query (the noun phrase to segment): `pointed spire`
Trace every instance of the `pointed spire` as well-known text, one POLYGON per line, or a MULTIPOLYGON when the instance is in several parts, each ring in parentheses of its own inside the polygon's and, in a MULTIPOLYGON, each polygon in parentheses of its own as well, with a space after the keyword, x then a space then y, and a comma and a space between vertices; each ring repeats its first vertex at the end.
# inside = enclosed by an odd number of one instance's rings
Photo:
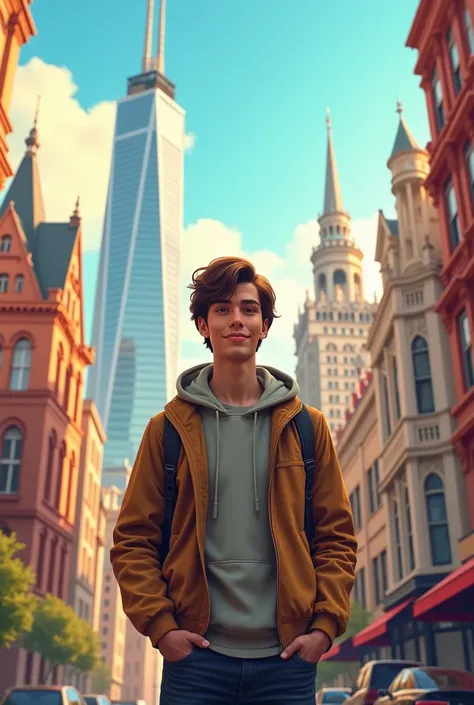
POLYGON ((69 226, 77 227, 80 223, 81 221, 80 208, 80 197, 78 194, 76 201, 74 210, 70 218, 69 226))
POLYGON ((37 127, 38 123, 40 100, 40 96, 38 96, 33 126, 28 136, 25 141, 26 145, 27 145, 26 156, 30 156, 34 155, 39 147, 38 135, 38 131, 37 127))
POLYGON ((164 76, 165 74, 165 39, 166 17, 166 0, 161 0, 160 5, 160 11, 158 33, 157 62, 157 67, 159 72, 164 76))
POLYGON ((419 146, 415 138, 407 126, 403 117, 403 106, 401 100, 398 98, 396 111, 399 116, 399 124, 394 144, 390 157, 391 158, 400 153, 413 150, 414 149, 419 149, 419 146))
POLYGON ((152 46, 153 26, 153 22, 154 0, 148 0, 147 11, 147 16, 145 36, 144 54, 142 64, 142 70, 144 74, 150 70, 151 58, 152 46))
POLYGON ((340 186, 338 173, 335 156, 332 138, 332 123, 330 114, 330 110, 328 107, 326 120, 327 128, 327 151, 326 174, 325 188, 324 207, 324 215, 335 212, 344 212, 344 208, 340 186))

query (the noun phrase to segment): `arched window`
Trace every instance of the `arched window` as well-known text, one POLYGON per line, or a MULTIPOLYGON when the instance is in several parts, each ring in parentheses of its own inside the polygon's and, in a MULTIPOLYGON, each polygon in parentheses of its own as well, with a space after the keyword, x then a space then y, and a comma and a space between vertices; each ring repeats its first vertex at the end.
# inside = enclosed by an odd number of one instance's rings
POLYGON ((345 293, 346 293, 346 286, 347 280, 345 271, 341 269, 338 269, 334 271, 333 276, 333 284, 335 288, 339 284, 345 293))
POLYGON ((0 252, 5 253, 7 253, 11 251, 12 239, 13 238, 9 235, 3 235, 0 241, 0 252))
POLYGON ((66 448, 64 442, 61 445, 59 454, 58 459, 58 463, 56 481, 55 504, 56 509, 60 510, 62 483, 65 463, 66 453, 66 448))
POLYGON ((66 412, 68 411, 71 382, 72 374, 72 367, 73 366, 69 365, 66 370, 65 378, 64 397, 63 402, 66 412))
POLYGON ((77 423, 78 421, 79 403, 82 386, 82 378, 80 374, 78 374, 77 378, 75 398, 74 407, 74 419, 77 423))
POLYGON ((410 504, 408 488, 405 486, 404 495, 405 513, 407 525, 408 551, 409 572, 413 571, 415 567, 414 545, 413 536, 413 530, 410 504))
POLYGON ((48 449, 47 464, 45 481, 45 485, 44 496, 46 501, 51 502, 51 497, 52 485, 54 469, 54 459, 56 448, 57 442, 57 438, 54 430, 49 434, 48 445, 48 449))
POLYGON ((439 475, 432 473, 425 479, 424 488, 431 551, 432 562, 434 566, 450 564, 452 561, 448 523, 443 482, 439 475))
POLYGON ((357 273, 355 273, 353 279, 354 283, 354 287, 355 297, 356 301, 361 301, 362 297, 361 276, 357 273))
POLYGON ((326 276, 324 273, 320 273, 318 277, 318 298, 319 298, 322 292, 327 293, 327 283, 326 276))
POLYGON ((396 563, 397 579, 401 580, 403 577, 402 544, 401 538, 400 523, 398 504, 395 499, 393 502, 394 534, 395 544, 395 553, 396 563))
POLYGON ((422 414, 431 413, 435 411, 431 374, 428 345, 426 339, 421 336, 416 336, 412 343, 412 357, 414 376, 417 405, 417 413, 422 414))
POLYGON ((65 511, 65 516, 67 520, 71 521, 71 514, 72 506, 73 492, 75 469, 75 457, 74 452, 71 456, 69 463, 69 474, 67 492, 67 499, 65 511))
POLYGON ((10 390, 17 391, 23 391, 28 389, 31 364, 31 342, 26 338, 21 338, 16 344, 14 349, 10 379, 10 390))
POLYGON ((56 367, 55 390, 55 395, 57 399, 59 399, 60 383, 62 367, 63 355, 63 350, 61 345, 60 345, 57 352, 56 357, 56 367))
POLYGON ((23 440, 21 430, 16 426, 10 426, 4 433, 2 441, 0 463, 0 494, 15 494, 18 490, 22 451, 23 440))

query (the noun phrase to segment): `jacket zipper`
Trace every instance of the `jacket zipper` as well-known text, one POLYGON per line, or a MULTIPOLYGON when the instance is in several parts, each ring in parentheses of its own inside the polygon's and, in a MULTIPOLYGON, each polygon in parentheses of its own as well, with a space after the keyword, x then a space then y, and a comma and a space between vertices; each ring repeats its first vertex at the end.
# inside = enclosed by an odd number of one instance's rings
POLYGON ((280 620, 279 577, 279 555, 274 532, 273 523, 273 517, 271 501, 271 491, 273 480, 277 451, 280 438, 283 431, 299 411, 301 407, 300 407, 291 414, 278 433, 272 458, 270 465, 270 477, 268 495, 268 502, 270 521, 270 528, 276 557, 277 571, 277 622, 277 626, 280 642, 280 647, 283 648, 283 640, 280 627, 280 620))

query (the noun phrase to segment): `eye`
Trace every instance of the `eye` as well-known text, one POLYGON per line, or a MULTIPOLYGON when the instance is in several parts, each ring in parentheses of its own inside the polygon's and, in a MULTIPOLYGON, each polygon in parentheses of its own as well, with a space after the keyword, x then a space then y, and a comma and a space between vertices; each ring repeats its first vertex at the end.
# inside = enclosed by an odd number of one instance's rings
POLYGON ((248 313, 257 313, 257 309, 254 307, 246 307, 244 310, 248 313))

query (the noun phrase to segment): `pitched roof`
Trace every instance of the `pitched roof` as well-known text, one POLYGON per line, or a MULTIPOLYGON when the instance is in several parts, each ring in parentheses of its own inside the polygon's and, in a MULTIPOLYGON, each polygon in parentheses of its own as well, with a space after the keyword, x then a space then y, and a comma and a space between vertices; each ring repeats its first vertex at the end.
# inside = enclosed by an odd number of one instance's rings
POLYGON ((407 126, 402 116, 400 118, 399 124, 390 158, 391 158, 397 154, 415 149, 419 149, 419 146, 415 138, 407 126))
POLYGON ((71 227, 68 223, 41 223, 37 229, 36 240, 36 253, 34 257, 35 268, 43 296, 47 297, 49 288, 64 288, 65 281, 76 239, 78 226, 71 227))
POLYGON ((11 183, 0 208, 0 217, 4 213, 10 202, 14 202, 16 212, 19 217, 28 242, 29 251, 34 252, 34 235, 36 227, 45 220, 45 213, 36 152, 37 145, 35 128, 34 127, 26 141, 28 148, 11 183))
POLYGON ((35 117, 35 124, 26 140, 27 150, 4 198, 0 211, 0 218, 13 200, 14 210, 18 216, 27 241, 27 247, 33 257, 33 266, 43 297, 47 298, 49 288, 64 288, 65 281, 77 236, 79 220, 78 203, 73 217, 75 222, 57 223, 46 223, 37 157, 38 137, 35 117))

